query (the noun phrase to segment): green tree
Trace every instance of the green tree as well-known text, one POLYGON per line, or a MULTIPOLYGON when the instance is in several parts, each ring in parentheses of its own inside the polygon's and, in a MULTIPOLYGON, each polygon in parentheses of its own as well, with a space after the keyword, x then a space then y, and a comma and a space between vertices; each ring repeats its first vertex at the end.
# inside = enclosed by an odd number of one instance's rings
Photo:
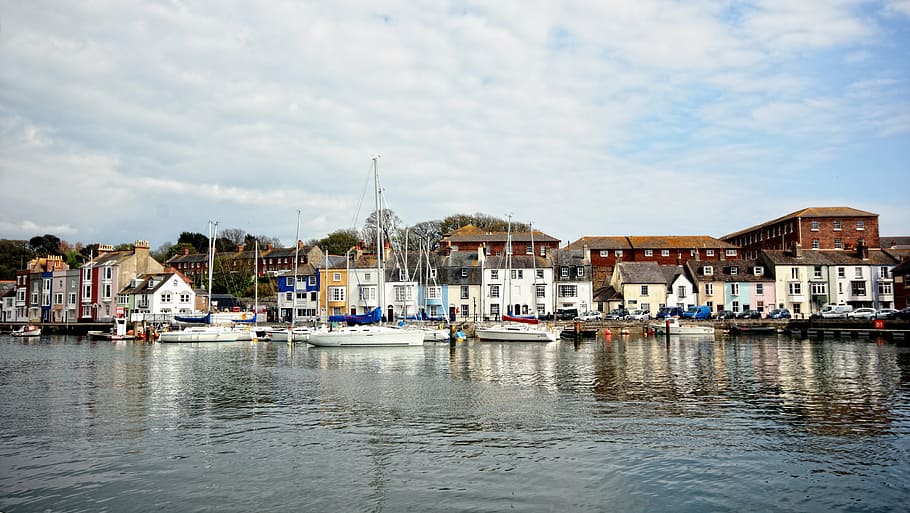
POLYGON ((239 258, 235 254, 216 255, 213 266, 212 287, 214 293, 224 293, 231 294, 237 297, 249 297, 253 290, 253 262, 247 259, 239 258))
POLYGON ((345 254, 350 248, 355 246, 360 243, 361 239, 356 230, 351 229, 345 230, 338 230, 329 234, 325 238, 321 239, 317 242, 322 251, 330 254, 341 255, 345 254))
POLYGON ((195 232, 182 232, 178 238, 177 243, 187 243, 193 246, 196 253, 208 253, 209 237, 201 233, 195 232))
POLYGON ((56 235, 46 234, 45 235, 32 237, 29 241, 29 247, 37 256, 62 255, 60 248, 61 240, 56 235))
POLYGON ((31 248, 28 241, 22 240, 18 240, 0 239, 0 280, 15 280, 17 271, 25 268, 27 262, 36 256, 35 252, 31 248))

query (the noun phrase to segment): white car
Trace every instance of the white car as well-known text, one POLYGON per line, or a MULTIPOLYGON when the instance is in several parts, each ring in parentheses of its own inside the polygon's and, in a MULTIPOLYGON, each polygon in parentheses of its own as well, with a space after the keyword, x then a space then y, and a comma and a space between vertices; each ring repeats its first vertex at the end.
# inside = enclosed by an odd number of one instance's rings
POLYGON ((603 314, 598 311, 588 311, 576 316, 574 320, 585 321, 600 320, 603 318, 603 314))
POLYGON ((627 319, 632 320, 650 320, 651 316, 649 310, 636 309, 638 310, 633 310, 627 318, 627 319))
POLYGON ((877 311, 875 317, 877 319, 888 319, 895 315, 899 310, 892 308, 882 308, 877 311))
POLYGON ((846 314, 847 318, 858 319, 872 319, 875 317, 876 313, 875 309, 871 308, 864 307, 862 308, 858 308, 846 314))

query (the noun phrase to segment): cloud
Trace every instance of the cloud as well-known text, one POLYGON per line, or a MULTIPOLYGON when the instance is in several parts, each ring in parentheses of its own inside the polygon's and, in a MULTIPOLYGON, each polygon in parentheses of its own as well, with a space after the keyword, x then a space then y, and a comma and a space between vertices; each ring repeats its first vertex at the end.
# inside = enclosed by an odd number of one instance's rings
MULTIPOLYGON (((463 212, 513 213, 569 240, 583 235, 660 232, 684 211, 686 231, 713 234, 727 230, 742 211, 742 195, 758 195, 752 202, 790 203, 816 188, 827 167, 863 152, 890 157, 882 176, 907 167, 909 78, 894 57, 906 55, 908 42, 894 36, 908 29, 901 3, 831 2, 809 5, 769 1, 735 3, 629 0, 613 2, 578 1, 556 4, 509 2, 440 4, 435 2, 317 3, 278 1, 256 8, 235 2, 167 3, 76 2, 45 9, 29 2, 6 5, 0 41, 0 128, 0 212, 10 233, 27 219, 45 227, 68 223, 83 242, 173 241, 181 231, 203 231, 207 220, 292 241, 297 208, 303 210, 302 239, 315 238, 339 228, 359 227, 372 208, 370 195, 361 201, 373 153, 382 153, 381 172, 389 205, 409 224, 463 212), (787 180, 788 190, 741 183, 745 175, 787 180), (48 194, 21 194, 45 183, 48 194)), ((903 204, 898 194, 886 192, 876 197, 885 206, 903 204)))

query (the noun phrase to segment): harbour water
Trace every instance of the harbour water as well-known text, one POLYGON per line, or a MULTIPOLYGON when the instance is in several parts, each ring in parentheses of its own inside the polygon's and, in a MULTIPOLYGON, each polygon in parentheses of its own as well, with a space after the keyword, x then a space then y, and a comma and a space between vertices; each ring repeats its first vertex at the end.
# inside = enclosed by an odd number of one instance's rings
POLYGON ((563 512, 706 511, 896 511, 910 499, 910 348, 883 342, 794 340, 783 336, 740 338, 675 338, 670 341, 636 336, 545 344, 470 342, 395 349, 324 349, 273 343, 157 344, 96 342, 77 337, 49 336, 24 341, 0 334, 0 511, 120 512, 171 511, 201 512, 262 511, 558 511, 563 512))

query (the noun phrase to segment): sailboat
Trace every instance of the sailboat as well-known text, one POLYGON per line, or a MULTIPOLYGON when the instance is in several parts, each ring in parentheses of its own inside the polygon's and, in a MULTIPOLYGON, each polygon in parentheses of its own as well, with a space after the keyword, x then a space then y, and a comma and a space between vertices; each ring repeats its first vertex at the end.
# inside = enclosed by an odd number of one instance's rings
MULTIPOLYGON (((501 315, 502 323, 486 327, 477 327, 475 332, 478 339, 492 341, 515 341, 548 342, 556 341, 559 337, 558 331, 552 327, 540 325, 536 316, 527 317, 509 314, 501 315)), ((506 257, 507 268, 505 276, 508 302, 511 303, 511 278, 512 250, 511 227, 511 214, 507 230, 506 257)), ((532 232, 532 258, 534 262, 534 273, 536 281, 536 256, 533 249, 533 230, 532 232)))
MULTIPOLYGON (((160 332, 158 341, 164 343, 207 342, 220 342, 237 341, 239 334, 228 326, 212 325, 212 282, 215 242, 215 238, 217 231, 217 222, 209 221, 209 232, 208 291, 208 311, 204 318, 205 326, 192 326, 179 330, 160 332)), ((194 319, 188 322, 200 322, 194 319)), ((182 319, 175 316, 176 321, 182 319)))
MULTIPOLYGON (((308 343, 315 346, 335 347, 350 346, 419 346, 424 343, 423 331, 402 329, 376 324, 339 327, 331 330, 319 330, 310 334, 308 343)), ((376 224, 377 298, 376 314, 381 315, 381 307, 384 303, 384 277, 382 231, 379 193, 380 187, 377 155, 372 158, 373 175, 375 192, 376 224)))

